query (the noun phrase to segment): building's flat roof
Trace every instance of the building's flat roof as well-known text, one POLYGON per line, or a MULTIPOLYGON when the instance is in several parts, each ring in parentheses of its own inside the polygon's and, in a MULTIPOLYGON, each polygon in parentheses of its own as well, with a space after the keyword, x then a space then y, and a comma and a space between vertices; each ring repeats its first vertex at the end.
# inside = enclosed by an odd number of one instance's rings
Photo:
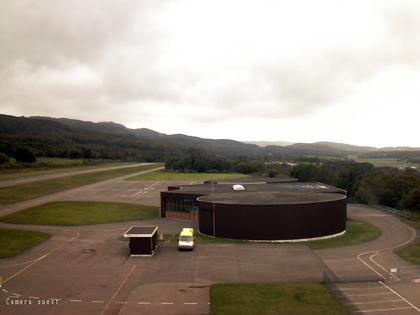
POLYGON ((229 193, 262 192, 274 192, 293 193, 297 192, 306 193, 334 193, 345 194, 345 191, 331 186, 316 182, 289 182, 281 183, 259 184, 251 183, 253 184, 243 183, 240 184, 245 188, 245 191, 234 191, 233 184, 237 184, 237 182, 232 182, 232 184, 213 184, 209 183, 192 185, 180 186, 180 189, 172 190, 164 193, 179 194, 208 195, 225 193, 229 193))
POLYGON ((157 231, 158 227, 156 226, 134 226, 132 227, 124 233, 124 237, 151 237, 157 231))
POLYGON ((291 204, 295 204, 319 202, 333 201, 346 199, 346 194, 330 193, 318 193, 286 192, 241 192, 239 193, 223 193, 214 195, 198 197, 197 201, 201 202, 223 204, 248 205, 270 205, 291 204))
POLYGON ((272 177, 274 178, 266 177, 248 177, 240 178, 228 179, 208 180, 204 181, 205 185, 206 183, 223 184, 231 184, 229 185, 238 184, 261 184, 278 183, 295 182, 298 180, 292 177, 288 177, 284 176, 286 177, 272 177))

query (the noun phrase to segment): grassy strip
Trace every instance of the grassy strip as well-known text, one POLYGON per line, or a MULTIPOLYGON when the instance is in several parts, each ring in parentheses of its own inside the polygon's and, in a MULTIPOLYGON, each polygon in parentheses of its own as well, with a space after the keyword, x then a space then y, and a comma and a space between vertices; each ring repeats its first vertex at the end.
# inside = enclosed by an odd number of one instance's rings
POLYGON ((0 258, 12 257, 21 253, 37 245, 50 238, 52 235, 45 233, 32 231, 18 230, 0 229, 0 258))
POLYGON ((379 228, 369 223, 362 221, 351 220, 347 220, 347 227, 346 232, 344 235, 329 239, 316 241, 310 241, 306 243, 310 248, 315 250, 334 247, 338 247, 354 245, 362 243, 376 239, 382 235, 382 230, 379 228))
POLYGON ((317 283, 280 283, 278 284, 215 284, 210 286, 210 314, 215 315, 229 314, 242 315, 279 315, 283 314, 292 315, 303 315, 307 314, 314 315, 333 315, 348 314, 344 307, 331 293, 323 284, 317 283))
POLYGON ((420 221, 416 220, 413 220, 402 218, 401 221, 409 225, 414 228, 419 229, 420 229, 420 221))
POLYGON ((84 202, 70 201, 68 202, 55 202, 23 210, 0 218, 1 222, 17 224, 61 225, 85 225, 129 221, 149 219, 157 217, 159 212, 157 207, 145 206, 121 203, 95 202, 84 202))
POLYGON ((83 163, 72 165, 67 165, 65 164, 61 165, 57 165, 50 167, 29 168, 9 169, 4 169, 0 170, 0 180, 9 180, 25 178, 44 175, 48 175, 58 173, 74 172, 78 171, 95 169, 97 168, 114 167, 128 165, 135 163, 110 162, 108 161, 106 162, 94 163, 89 163, 83 164, 83 163))
POLYGON ((151 165, 145 165, 118 169, 105 171, 100 171, 92 173, 64 177, 41 181, 14 186, 0 188, 0 204, 10 204, 27 200, 69 189, 109 179, 120 176, 128 175, 134 173, 154 168, 162 165, 160 164, 153 164, 151 165))
POLYGON ((416 164, 415 163, 411 163, 407 161, 397 159, 393 158, 355 158, 356 162, 365 162, 370 163, 378 167, 387 167, 385 166, 392 167, 407 167, 416 166, 416 164))
POLYGON ((399 256, 408 261, 414 264, 419 265, 420 265, 420 242, 416 242, 405 247, 398 249, 395 251, 399 256))
POLYGON ((410 211, 402 210, 400 213, 400 217, 403 222, 413 227, 413 228, 420 229, 420 213, 414 212, 415 211, 410 211))
POLYGON ((247 175, 236 173, 186 173, 163 170, 161 171, 157 171, 128 178, 128 180, 163 180, 196 181, 201 181, 215 179, 227 179, 248 177, 247 175))

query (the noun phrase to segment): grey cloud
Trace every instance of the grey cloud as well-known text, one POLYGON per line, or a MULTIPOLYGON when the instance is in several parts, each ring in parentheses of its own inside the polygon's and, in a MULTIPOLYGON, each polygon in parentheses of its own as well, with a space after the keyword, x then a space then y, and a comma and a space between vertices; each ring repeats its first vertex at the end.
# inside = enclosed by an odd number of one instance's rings
POLYGON ((419 62, 420 52, 419 32, 420 28, 420 13, 417 6, 414 10, 408 1, 402 10, 393 5, 382 12, 388 33, 381 39, 372 39, 372 43, 361 50, 355 49, 351 41, 339 46, 333 43, 302 52, 299 56, 292 56, 286 60, 260 60, 229 67, 220 67, 207 72, 200 69, 173 67, 162 61, 166 55, 162 42, 167 35, 153 23, 153 18, 168 1, 113 1, 37 1, 5 0, 0 5, 0 109, 12 108, 24 114, 36 114, 66 116, 91 119, 128 121, 136 117, 151 117, 155 114, 147 108, 162 106, 165 110, 161 115, 172 115, 168 108, 189 108, 183 115, 205 122, 257 117, 273 119, 306 115, 330 105, 352 93, 360 83, 373 77, 388 67, 401 63, 408 66, 419 62), (72 69, 86 69, 85 79, 71 81, 72 69))

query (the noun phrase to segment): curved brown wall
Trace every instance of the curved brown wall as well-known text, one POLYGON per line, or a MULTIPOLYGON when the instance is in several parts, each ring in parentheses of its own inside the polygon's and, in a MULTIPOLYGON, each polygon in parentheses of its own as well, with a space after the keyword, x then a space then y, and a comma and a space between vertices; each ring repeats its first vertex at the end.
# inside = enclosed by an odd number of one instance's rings
POLYGON ((346 205, 347 201, 345 199, 321 202, 294 204, 264 205, 257 205, 221 204, 198 201, 199 213, 199 231, 204 234, 227 238, 254 240, 291 240, 321 237, 332 235, 342 232, 346 229, 346 222, 347 214, 346 205))

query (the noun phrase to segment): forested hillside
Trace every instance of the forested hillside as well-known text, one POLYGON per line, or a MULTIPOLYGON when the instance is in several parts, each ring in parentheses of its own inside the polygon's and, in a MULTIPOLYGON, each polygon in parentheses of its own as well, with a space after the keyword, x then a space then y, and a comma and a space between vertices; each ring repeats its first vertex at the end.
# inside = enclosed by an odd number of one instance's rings
POLYGON ((130 129, 120 124, 109 122, 102 122, 98 123, 62 118, 38 117, 17 117, 6 115, 0 115, 0 152, 8 156, 15 156, 18 149, 28 150, 36 157, 53 157, 95 159, 115 159, 127 161, 165 161, 169 158, 188 156, 191 149, 200 150, 207 154, 220 159, 244 159, 262 162, 285 160, 304 160, 310 158, 335 158, 344 159, 356 157, 393 157, 411 159, 420 159, 420 150, 413 148, 388 148, 384 150, 371 147, 364 147, 332 142, 300 143, 284 146, 277 146, 271 145, 264 147, 227 139, 208 139, 180 134, 168 135, 144 128, 136 129, 130 129))

